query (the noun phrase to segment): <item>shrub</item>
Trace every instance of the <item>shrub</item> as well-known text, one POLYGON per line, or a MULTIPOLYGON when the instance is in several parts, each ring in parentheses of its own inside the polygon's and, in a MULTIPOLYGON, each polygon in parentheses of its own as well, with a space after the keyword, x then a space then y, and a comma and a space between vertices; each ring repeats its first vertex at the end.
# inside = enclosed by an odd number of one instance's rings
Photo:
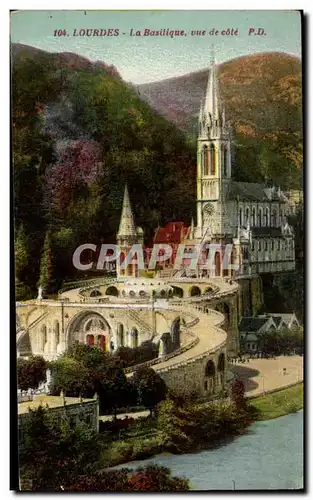
POLYGON ((39 384, 46 381, 46 368, 47 364, 43 357, 39 356, 33 356, 28 359, 18 359, 17 364, 17 370, 18 388, 22 390, 34 389, 38 388, 39 384))

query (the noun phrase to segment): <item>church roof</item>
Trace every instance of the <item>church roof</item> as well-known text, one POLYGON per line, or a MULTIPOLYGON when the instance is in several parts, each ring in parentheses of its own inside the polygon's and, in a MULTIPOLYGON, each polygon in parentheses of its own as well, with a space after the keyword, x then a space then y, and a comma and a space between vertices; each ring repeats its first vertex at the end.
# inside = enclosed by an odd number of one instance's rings
POLYGON ((258 183, 244 182, 238 182, 232 180, 229 184, 229 188, 227 196, 229 200, 235 200, 235 199, 251 201, 277 201, 281 200, 281 197, 277 190, 273 190, 272 188, 268 188, 265 184, 258 183))
POLYGON ((132 211, 127 185, 125 185, 124 197, 123 202, 122 212, 119 227, 118 236, 136 236, 137 234, 132 211))
POLYGON ((180 243, 187 236, 189 228, 185 226, 183 222, 169 222, 166 226, 162 228, 158 228, 155 234, 154 241, 156 243, 180 243))
POLYGON ((245 332, 248 331, 252 332, 257 332, 268 322, 270 318, 268 317, 243 317, 240 322, 238 326, 239 331, 245 332))

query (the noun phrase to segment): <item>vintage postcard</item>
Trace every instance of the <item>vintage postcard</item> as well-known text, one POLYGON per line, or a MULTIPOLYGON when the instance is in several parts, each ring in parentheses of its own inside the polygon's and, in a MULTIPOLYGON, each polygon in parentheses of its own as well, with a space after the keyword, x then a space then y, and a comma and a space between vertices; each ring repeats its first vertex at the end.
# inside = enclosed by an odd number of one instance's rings
POLYGON ((23 491, 65 492, 146 492, 303 490, 303 335, 303 173, 301 11, 11 11, 12 142, 14 209, 14 240, 17 384, 13 396, 17 398, 18 488, 23 491))

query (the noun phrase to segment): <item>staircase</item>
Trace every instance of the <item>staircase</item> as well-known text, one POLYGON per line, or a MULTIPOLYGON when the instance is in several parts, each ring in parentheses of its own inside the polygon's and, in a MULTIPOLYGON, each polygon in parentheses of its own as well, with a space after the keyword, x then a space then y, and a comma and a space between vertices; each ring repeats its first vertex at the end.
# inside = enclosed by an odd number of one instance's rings
POLYGON ((48 316, 49 312, 50 311, 46 311, 43 313, 38 317, 29 325, 28 325, 27 329, 28 331, 35 326, 42 320, 46 317, 48 316))
POLYGON ((152 336, 152 330, 151 326, 146 323, 135 310, 129 308, 128 311, 128 313, 129 317, 139 325, 144 333, 147 333, 151 338, 152 336))
POLYGON ((169 279, 174 278, 172 277, 178 273, 178 269, 174 269, 173 267, 168 267, 161 270, 159 272, 159 277, 163 279, 169 279))

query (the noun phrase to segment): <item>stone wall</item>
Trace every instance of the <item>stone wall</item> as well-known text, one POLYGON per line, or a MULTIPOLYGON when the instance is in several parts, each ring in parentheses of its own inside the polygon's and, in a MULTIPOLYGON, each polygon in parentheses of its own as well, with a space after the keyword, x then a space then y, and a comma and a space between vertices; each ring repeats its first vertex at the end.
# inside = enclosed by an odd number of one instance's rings
POLYGON ((160 371, 156 370, 165 382, 168 388, 178 394, 188 396, 197 395, 197 397, 202 396, 206 396, 220 392, 223 388, 226 382, 227 364, 226 346, 214 354, 210 354, 198 359, 192 360, 192 362, 178 365, 165 370, 160 371), (212 377, 206 375, 206 369, 209 361, 213 362, 215 369, 215 375, 212 377), (225 363, 224 366, 224 371, 219 371, 218 368, 219 355, 224 354, 225 363))
MULTIPOLYGON (((81 422, 84 423, 97 432, 99 431, 99 403, 97 399, 77 403, 65 404, 65 406, 60 406, 52 408, 47 407, 47 415, 50 421, 55 422, 59 422, 66 417, 68 417, 70 421, 70 425, 74 426, 81 422)), ((32 413, 28 412, 18 414, 18 441, 19 447, 23 446, 24 440, 24 428, 28 419, 32 413)))

